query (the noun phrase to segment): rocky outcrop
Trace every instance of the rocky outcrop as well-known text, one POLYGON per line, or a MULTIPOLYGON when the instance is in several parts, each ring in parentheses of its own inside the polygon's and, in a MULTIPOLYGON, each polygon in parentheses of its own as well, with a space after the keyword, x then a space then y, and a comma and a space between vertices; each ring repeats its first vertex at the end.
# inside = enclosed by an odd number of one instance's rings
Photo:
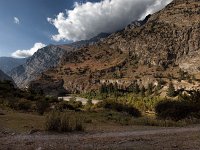
POLYGON ((155 14, 150 17, 145 25, 141 26, 135 28, 135 26, 127 28, 119 33, 115 33, 108 38, 104 42, 111 45, 109 46, 114 49, 118 48, 124 52, 131 52, 137 55, 140 59, 139 61, 141 65, 145 64, 149 64, 155 66, 162 66, 166 67, 172 64, 177 64, 182 68, 191 71, 198 72, 197 68, 199 67, 200 59, 198 62, 200 47, 200 19, 200 3, 195 0, 190 0, 186 1, 182 0, 176 1, 176 0, 170 4, 163 10, 155 14), (187 62, 185 60, 191 60, 187 62))

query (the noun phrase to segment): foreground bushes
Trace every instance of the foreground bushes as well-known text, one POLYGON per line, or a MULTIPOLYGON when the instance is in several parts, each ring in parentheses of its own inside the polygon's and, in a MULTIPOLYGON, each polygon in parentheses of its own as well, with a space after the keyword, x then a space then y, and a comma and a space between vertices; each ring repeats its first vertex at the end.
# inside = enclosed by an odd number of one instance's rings
POLYGON ((158 117, 162 119, 171 119, 176 121, 193 116, 195 115, 197 118, 197 114, 200 112, 200 108, 199 105, 194 105, 196 104, 189 103, 185 101, 172 101, 168 100, 166 101, 162 101, 158 103, 155 107, 155 110, 158 117))
POLYGON ((102 108, 114 110, 120 112, 125 112, 135 117, 140 117, 141 115, 140 111, 132 106, 119 103, 111 101, 103 101, 100 105, 99 103, 99 107, 104 107, 102 108))
POLYGON ((73 116, 73 117, 66 114, 68 113, 62 113, 54 111, 53 111, 48 114, 46 118, 45 127, 47 131, 66 132, 79 131, 84 131, 83 119, 79 118, 81 117, 73 116))

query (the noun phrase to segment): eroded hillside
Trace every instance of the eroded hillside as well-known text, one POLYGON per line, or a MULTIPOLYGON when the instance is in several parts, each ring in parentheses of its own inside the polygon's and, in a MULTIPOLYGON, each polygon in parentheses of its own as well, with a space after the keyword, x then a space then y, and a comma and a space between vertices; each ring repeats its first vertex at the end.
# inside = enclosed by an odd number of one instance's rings
POLYGON ((156 85, 160 79, 164 80, 166 82, 172 81, 172 82, 176 83, 176 88, 181 88, 186 87, 190 89, 193 88, 199 88, 198 80, 199 76, 200 58, 200 4, 198 0, 175 0, 164 9, 157 13, 147 17, 144 25, 139 22, 136 22, 128 26, 123 30, 113 34, 97 43, 92 45, 83 47, 74 52, 73 51, 65 54, 59 67, 50 70, 46 72, 36 81, 32 82, 30 87, 33 88, 36 84, 38 89, 44 90, 48 88, 48 84, 52 84, 55 82, 63 81, 64 88, 69 92, 85 92, 94 89, 98 89, 102 83, 116 83, 123 88, 123 86, 128 86, 136 81, 141 85, 145 86, 150 82, 156 85))

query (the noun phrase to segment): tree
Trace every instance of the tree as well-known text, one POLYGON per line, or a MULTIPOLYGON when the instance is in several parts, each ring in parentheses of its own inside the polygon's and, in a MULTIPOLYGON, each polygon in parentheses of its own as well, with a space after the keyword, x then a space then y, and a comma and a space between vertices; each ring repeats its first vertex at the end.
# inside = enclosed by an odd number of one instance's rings
POLYGON ((40 115, 43 115, 46 110, 49 106, 49 104, 48 100, 44 99, 40 100, 39 99, 36 103, 36 107, 37 111, 40 115))
POLYGON ((137 94, 140 92, 140 88, 138 84, 137 83, 136 81, 133 91, 136 95, 137 94))
POLYGON ((160 80, 159 78, 158 83, 156 87, 157 92, 158 91, 162 89, 162 82, 163 82, 161 78, 160 80))
POLYGON ((149 83, 147 87, 147 94, 149 95, 153 94, 153 84, 151 83, 149 83))
POLYGON ((140 95, 144 97, 145 95, 145 90, 146 90, 144 86, 142 86, 140 91, 140 95))
POLYGON ((168 96, 171 97, 175 96, 175 88, 172 82, 170 82, 169 85, 167 93, 168 96))

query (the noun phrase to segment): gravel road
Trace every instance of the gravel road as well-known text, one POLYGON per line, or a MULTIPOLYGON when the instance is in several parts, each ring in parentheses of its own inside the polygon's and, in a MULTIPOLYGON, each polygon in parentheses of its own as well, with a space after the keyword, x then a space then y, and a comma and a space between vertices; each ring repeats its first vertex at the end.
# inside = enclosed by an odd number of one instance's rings
POLYGON ((147 150, 159 150, 163 149, 170 150, 170 149, 177 150, 187 150, 185 149, 194 150, 200 150, 200 124, 193 127, 177 128, 168 128, 156 129, 137 131, 114 132, 94 133, 74 133, 66 134, 40 133, 40 132, 32 134, 19 134, 13 135, 0 133, 0 149, 3 150, 22 150, 20 149, 27 150, 46 150, 53 149, 51 150, 68 149, 77 149, 79 150, 84 149, 88 150, 89 149, 93 150, 96 149, 113 149, 117 150, 123 149, 127 149, 140 150, 138 149, 147 150))

